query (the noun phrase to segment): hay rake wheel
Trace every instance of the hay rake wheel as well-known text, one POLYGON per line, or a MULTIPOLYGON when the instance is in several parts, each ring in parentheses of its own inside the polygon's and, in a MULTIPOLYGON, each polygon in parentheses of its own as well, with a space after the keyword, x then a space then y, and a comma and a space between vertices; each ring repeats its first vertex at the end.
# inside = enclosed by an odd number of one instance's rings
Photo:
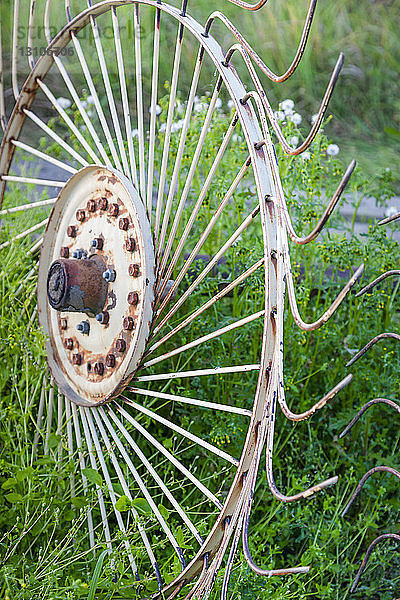
MULTIPOLYGON (((47 46, 40 59, 29 58, 30 73, 20 90, 17 73, 18 39, 14 37, 12 81, 16 104, 7 124, 3 100, 0 105, 2 123, 6 124, 0 155, 0 193, 2 199, 8 186, 32 185, 37 197, 0 211, 2 220, 52 207, 51 215, 15 233, 0 248, 1 252, 38 231, 42 236, 27 250, 34 257, 40 248, 38 279, 38 314, 47 337, 46 349, 52 380, 49 390, 43 388, 38 408, 34 448, 48 452, 50 432, 66 430, 68 453, 80 465, 82 492, 88 493, 87 467, 100 473, 105 486, 95 483, 100 513, 99 526, 88 509, 89 545, 95 546, 95 535, 112 551, 113 527, 128 536, 123 543, 134 577, 141 578, 128 535, 133 521, 148 559, 145 566, 166 598, 176 597, 188 583, 195 582, 186 597, 203 597, 210 591, 231 543, 222 594, 225 599, 232 562, 242 535, 245 559, 256 573, 269 576, 308 572, 308 567, 285 567, 275 570, 258 568, 251 557, 248 540, 252 498, 264 445, 267 452, 267 480, 273 496, 287 503, 305 498, 336 482, 335 476, 291 497, 276 489, 272 470, 274 425, 278 405, 293 422, 305 419, 321 408, 352 379, 350 374, 305 413, 296 414, 288 408, 284 395, 282 354, 285 288, 296 324, 306 331, 316 329, 328 320, 362 273, 360 266, 328 310, 313 323, 304 323, 297 308, 287 237, 302 245, 318 236, 338 201, 356 163, 351 164, 315 229, 304 238, 296 235, 287 210, 270 129, 289 155, 303 152, 316 136, 344 59, 340 55, 315 122, 304 143, 293 149, 284 138, 258 77, 255 65, 273 82, 282 82, 294 72, 304 51, 317 0, 311 2, 296 56, 284 76, 274 75, 224 15, 217 11, 202 26, 190 16, 186 0, 179 8, 153 0, 103 0, 73 12, 69 0, 65 2, 66 25, 51 39, 51 19, 56 16, 52 2, 30 2, 28 43, 41 4, 47 46), (241 421, 248 430, 236 457, 209 441, 208 422, 198 418, 201 411, 219 411, 241 421), (253 406, 246 407, 196 398, 197 380, 214 382, 216 377, 229 378, 252 390, 253 406), (250 315, 244 310, 235 320, 229 294, 235 295, 254 274, 263 273, 260 309, 250 315), (18 153, 30 155, 63 171, 61 180, 27 177, 14 167, 18 153), (230 253, 238 240, 262 240, 262 251, 244 271, 235 271, 230 253), (176 126, 180 70, 187 51, 195 46, 197 52, 182 117, 176 126), (240 159, 206 220, 202 216, 216 188, 219 166, 233 161, 239 139, 243 141, 240 159), (162 132, 158 122, 160 56, 171 57, 166 119, 162 132), (182 571, 165 584, 166 567, 158 561, 152 535, 163 536, 182 571), (220 97, 229 98, 234 106, 218 146, 210 149, 211 132, 216 125, 220 97), (152 58, 146 73, 139 25, 146 10, 154 21, 152 58), (185 491, 200 493, 208 521, 205 536, 185 505, 185 491), (240 363, 214 361, 212 354, 225 354, 224 335, 248 334, 237 339, 243 346, 240 363), (144 527, 133 502, 126 514, 116 507, 121 490, 130 502, 140 495, 149 506, 153 521, 144 527), (205 301, 206 286, 225 257, 233 278, 205 301), (211 472, 200 480, 195 473, 199 459, 225 472, 226 488, 213 490, 211 472), (218 19, 234 34, 238 42, 225 52, 212 35, 213 22, 218 19), (229 317, 226 324, 201 331, 205 312, 224 304, 229 317), (51 152, 39 149, 25 139, 26 120, 53 143, 51 152), (245 213, 228 225, 224 216, 243 189, 248 199, 245 213), (128 49, 121 44, 120 24, 129 20, 134 23, 135 41, 128 49), (177 33, 174 53, 163 46, 163 23, 171 23, 177 33), (210 101, 197 103, 196 95, 206 63, 210 101), (159 473, 162 463, 169 462, 180 484, 172 489, 159 473), (76 107, 77 121, 53 89, 56 80, 76 107), (235 60, 250 73, 255 90, 246 90, 234 65, 235 60), (244 359, 254 336, 260 337, 256 362, 249 364, 244 359), (51 128, 42 116, 43 106, 56 111, 57 121, 51 128), (208 344, 211 362, 196 362, 196 351, 208 344), (106 46, 102 25, 112 23, 112 46, 106 46), (199 251, 212 241, 212 251, 198 268, 199 251), (60 189, 57 196, 40 200, 38 190, 60 189), (176 381, 189 381, 190 396, 180 394, 176 381), (171 452, 163 441, 172 434, 179 441, 171 452), (127 72, 128 52, 134 53, 134 72, 127 72), (91 101, 82 97, 77 81, 83 81, 91 101), (186 560, 179 537, 183 538, 190 557, 186 560), (160 507, 161 500, 168 505, 169 517, 160 507), (116 65, 116 77, 110 77, 110 64, 116 65), (183 406, 189 418, 171 407, 183 406), (187 149, 195 131, 190 156, 187 149), (195 178, 202 180, 196 193, 195 178), (203 158, 207 148, 212 160, 203 158)), ((258 10, 266 0, 253 4, 232 0, 241 9, 258 10)), ((21 4, 15 0, 16 32, 21 4)))

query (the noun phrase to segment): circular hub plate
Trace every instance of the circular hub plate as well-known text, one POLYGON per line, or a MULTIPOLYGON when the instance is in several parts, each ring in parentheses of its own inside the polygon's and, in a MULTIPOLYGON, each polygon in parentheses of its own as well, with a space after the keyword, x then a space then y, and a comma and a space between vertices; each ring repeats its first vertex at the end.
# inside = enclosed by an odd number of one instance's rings
POLYGON ((152 316, 152 305, 154 297, 154 252, 149 222, 142 202, 136 190, 124 176, 105 167, 90 166, 81 170, 70 179, 60 193, 51 214, 44 238, 39 265, 38 292, 38 306, 40 322, 47 336, 46 345, 49 366, 56 382, 64 394, 78 404, 91 405, 103 403, 118 394, 128 382, 136 370, 144 351, 152 316), (67 299, 58 311, 50 305, 48 292, 53 305, 58 285, 62 287, 63 298, 67 299), (103 281, 94 278, 99 268, 103 275, 103 281))

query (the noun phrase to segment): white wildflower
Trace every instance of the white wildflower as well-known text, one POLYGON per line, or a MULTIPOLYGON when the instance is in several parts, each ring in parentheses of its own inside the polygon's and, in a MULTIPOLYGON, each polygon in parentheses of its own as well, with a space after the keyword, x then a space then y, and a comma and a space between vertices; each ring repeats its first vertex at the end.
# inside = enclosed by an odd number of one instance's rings
POLYGON ((292 146, 296 147, 298 144, 299 140, 298 136, 292 136, 289 140, 289 144, 292 146))
POLYGON ((283 111, 279 110, 274 112, 274 115, 277 120, 281 122, 282 121, 285 119, 285 113, 283 111))
POLYGON ((222 106, 222 100, 219 98, 217 98, 215 105, 217 109, 220 109, 222 106))
POLYGON ((304 152, 300 154, 300 157, 304 160, 310 160, 311 156, 310 152, 308 151, 304 151, 304 152))
POLYGON ((326 151, 328 156, 334 156, 338 154, 340 150, 338 145, 336 144, 329 144, 326 151))
POLYGON ((68 98, 60 97, 56 99, 58 103, 63 109, 67 109, 71 107, 71 102, 68 98))
MULTIPOLYGON (((155 114, 158 115, 160 114, 162 110, 160 105, 156 104, 155 109, 155 114)), ((152 112, 152 108, 150 105, 149 110, 150 114, 152 112)))
POLYGON ((184 112, 185 108, 183 104, 178 100, 177 101, 177 108, 176 108, 178 115, 182 115, 184 112))
POLYGON ((91 95, 90 94, 87 98, 88 105, 89 104, 94 104, 95 102, 94 97, 91 95))
POLYGON ((184 121, 184 120, 180 119, 182 120, 176 121, 178 122, 173 122, 171 126, 171 132, 173 133, 178 131, 182 129, 184 121))
POLYGON ((233 101, 234 100, 229 99, 231 100, 228 100, 227 105, 227 107, 231 110, 233 109, 235 105, 233 101))
POLYGON ((166 123, 162 123, 159 128, 160 133, 161 132, 165 132, 166 128, 166 123))
POLYGON ((137 129, 133 129, 131 133, 132 138, 138 137, 139 134, 139 130, 137 129))
POLYGON ((293 122, 296 125, 300 125, 300 124, 302 121, 302 117, 299 113, 295 113, 293 114, 288 116, 289 120, 293 122))
POLYGON ((280 107, 286 114, 286 112, 290 112, 293 110, 294 106, 294 101, 291 99, 285 99, 280 103, 280 107))
POLYGON ((394 206, 390 206, 385 210, 384 215, 386 217, 391 217, 398 213, 400 211, 394 206))
POLYGON ((85 100, 81 100, 81 104, 84 110, 85 108, 85 111, 88 106, 88 102, 85 100))
POLYGON ((232 141, 235 142, 240 142, 242 141, 242 137, 241 136, 237 134, 233 134, 232 137, 232 141))
POLYGON ((203 102, 199 102, 195 104, 194 107, 195 112, 201 112, 207 109, 208 105, 207 103, 203 102))
POLYGON ((316 121, 318 117, 318 114, 314 114, 315 115, 312 115, 311 119, 311 123, 313 126, 316 121))

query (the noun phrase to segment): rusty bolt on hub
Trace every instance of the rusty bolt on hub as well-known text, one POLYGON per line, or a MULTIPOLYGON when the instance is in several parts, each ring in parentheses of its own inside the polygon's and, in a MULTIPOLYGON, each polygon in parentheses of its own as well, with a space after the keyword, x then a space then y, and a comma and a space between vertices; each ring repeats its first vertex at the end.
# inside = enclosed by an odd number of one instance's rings
POLYGON ((85 219, 86 215, 84 210, 80 209, 81 210, 76 211, 76 219, 81 222, 83 222, 85 219))
POLYGON ((67 247, 61 247, 60 252, 61 259, 62 258, 69 258, 69 248, 67 247))
POLYGON ((72 238, 76 237, 77 233, 77 229, 76 226, 70 225, 67 229, 67 236, 72 238))
POLYGON ((77 330, 81 333, 85 335, 89 335, 90 329, 90 325, 89 321, 83 321, 77 325, 77 330))
POLYGON ((116 350, 121 353, 125 352, 126 348, 126 343, 124 339, 120 338, 121 339, 117 339, 116 344, 116 350))
POLYGON ((104 324, 108 324, 109 320, 109 312, 107 311, 102 311, 102 312, 97 314, 96 316, 96 320, 101 324, 106 325, 104 324))
POLYGON ((123 323, 123 329, 129 331, 134 329, 134 321, 133 317, 129 316, 128 316, 124 318, 123 323))
POLYGON ((64 343, 65 348, 68 350, 72 350, 74 345, 73 339, 71 338, 67 338, 64 343))
POLYGON ((111 282, 115 281, 116 277, 116 271, 113 269, 107 269, 107 270, 103 272, 103 279, 108 282, 111 282))
POLYGON ((68 325, 67 319, 63 318, 62 320, 61 318, 61 323, 60 325, 62 330, 66 330, 68 325))
POLYGON ((127 218, 121 218, 119 221, 119 229, 124 231, 128 230, 129 226, 129 219, 127 218))
POLYGON ((99 375, 103 375, 104 373, 104 363, 100 362, 96 362, 94 366, 94 370, 95 374, 99 375))
POLYGON ((114 203, 110 205, 110 207, 108 212, 110 216, 117 217, 119 213, 119 208, 118 204, 114 203))
POLYGON ((136 247, 136 242, 134 238, 128 238, 128 239, 126 242, 126 249, 128 252, 132 252, 135 251, 136 247))
POLYGON ((106 365, 107 367, 114 368, 116 363, 116 359, 114 354, 108 354, 105 359, 106 365))
POLYGON ((79 354, 73 354, 72 358, 72 362, 73 364, 78 366, 82 364, 82 358, 81 354, 77 353, 79 354))
POLYGON ((138 264, 130 264, 128 270, 129 275, 134 277, 138 277, 140 273, 140 268, 138 264))
POLYGON ((73 258, 80 259, 87 258, 87 252, 84 250, 82 249, 78 249, 73 251, 72 256, 73 258))
POLYGON ((101 197, 98 202, 98 205, 99 209, 104 211, 107 210, 108 205, 108 201, 107 198, 103 197, 101 197))
POLYGON ((137 292, 130 292, 128 295, 127 300, 129 305, 135 306, 138 304, 139 300, 139 296, 137 292))
POLYGON ((89 213, 90 212, 95 212, 96 208, 96 202, 93 200, 89 200, 86 207, 89 213))
POLYGON ((103 249, 104 243, 102 238, 95 238, 92 242, 92 246, 94 249, 101 250, 103 249))

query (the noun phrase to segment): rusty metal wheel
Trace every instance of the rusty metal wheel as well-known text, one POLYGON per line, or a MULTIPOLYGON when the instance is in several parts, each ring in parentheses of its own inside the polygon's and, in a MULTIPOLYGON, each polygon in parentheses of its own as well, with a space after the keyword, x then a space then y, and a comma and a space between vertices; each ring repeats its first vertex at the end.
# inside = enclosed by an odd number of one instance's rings
MULTIPOLYGON (((353 170, 352 164, 320 223, 307 238, 297 238, 288 216, 267 119, 287 152, 299 155, 312 140, 318 129, 341 66, 340 58, 312 131, 303 144, 294 150, 283 138, 253 67, 254 52, 241 37, 226 55, 209 30, 218 18, 235 34, 231 23, 218 12, 203 27, 188 14, 186 1, 179 9, 153 0, 108 0, 91 4, 75 16, 66 0, 66 24, 52 40, 49 27, 59 8, 49 1, 43 3, 48 47, 40 59, 30 62, 31 72, 20 91, 14 74, 16 104, 5 131, 0 153, 1 199, 8 187, 28 199, 0 211, 1 219, 10 219, 11 238, 0 246, 2 252, 21 241, 34 258, 40 248, 38 276, 38 315, 44 331, 51 384, 44 383, 38 409, 34 450, 48 453, 51 428, 64 432, 69 456, 83 472, 79 485, 76 472, 71 482, 71 494, 89 494, 87 467, 100 472, 104 485, 96 484, 99 522, 92 505, 88 510, 89 540, 92 547, 103 540, 111 553, 116 529, 122 532, 127 561, 138 580, 145 574, 144 595, 155 588, 171 598, 198 575, 189 595, 208 593, 231 539, 227 578, 242 530, 245 557, 255 572, 275 576, 308 571, 305 567, 260 570, 251 560, 247 540, 253 490, 263 447, 267 443, 267 475, 272 494, 284 501, 296 501, 336 481, 335 477, 292 497, 277 491, 272 474, 273 429, 277 401, 288 418, 300 421, 319 409, 351 379, 346 378, 306 413, 298 415, 289 410, 284 399, 282 350, 284 289, 286 284, 295 319, 303 329, 314 329, 326 321, 357 279, 357 272, 332 306, 316 323, 305 324, 298 315, 291 272, 286 231, 297 243, 307 243, 320 232, 353 170), (25 175, 21 163, 28 154, 58 170, 59 180, 25 175), (152 61, 144 59, 140 22, 154 20, 152 61), (232 62, 234 52, 249 71, 257 91, 248 93, 232 62), (164 89, 159 82, 159 60, 170 60, 170 83, 164 89), (134 44, 121 44, 120 23, 133 23, 134 44), (27 121, 48 139, 43 148, 31 142, 27 121), (165 45, 163 26, 177 30, 175 53, 165 45), (213 432, 214 413, 226 415, 224 436, 213 432), (180 81, 182 63, 193 65, 191 82, 180 81), (20 226, 31 213, 41 215, 27 228, 20 226), (251 294, 259 310, 249 313, 247 300, 251 294), (138 511, 138 498, 150 511, 143 516, 138 511), (208 97, 197 99, 197 88, 209 90, 208 97), (26 242, 35 231, 42 236, 31 245, 26 242), (112 28, 112 45, 101 33, 112 28), (43 210, 52 206, 51 214, 43 218, 43 210), (137 561, 139 544, 145 557, 137 561), (121 510, 121 497, 129 503, 121 510)), ((312 1, 296 59, 283 77, 277 77, 256 61, 273 81, 284 81, 295 69, 303 52, 315 6, 312 1)), ((32 2, 30 24, 37 17, 32 2)))

